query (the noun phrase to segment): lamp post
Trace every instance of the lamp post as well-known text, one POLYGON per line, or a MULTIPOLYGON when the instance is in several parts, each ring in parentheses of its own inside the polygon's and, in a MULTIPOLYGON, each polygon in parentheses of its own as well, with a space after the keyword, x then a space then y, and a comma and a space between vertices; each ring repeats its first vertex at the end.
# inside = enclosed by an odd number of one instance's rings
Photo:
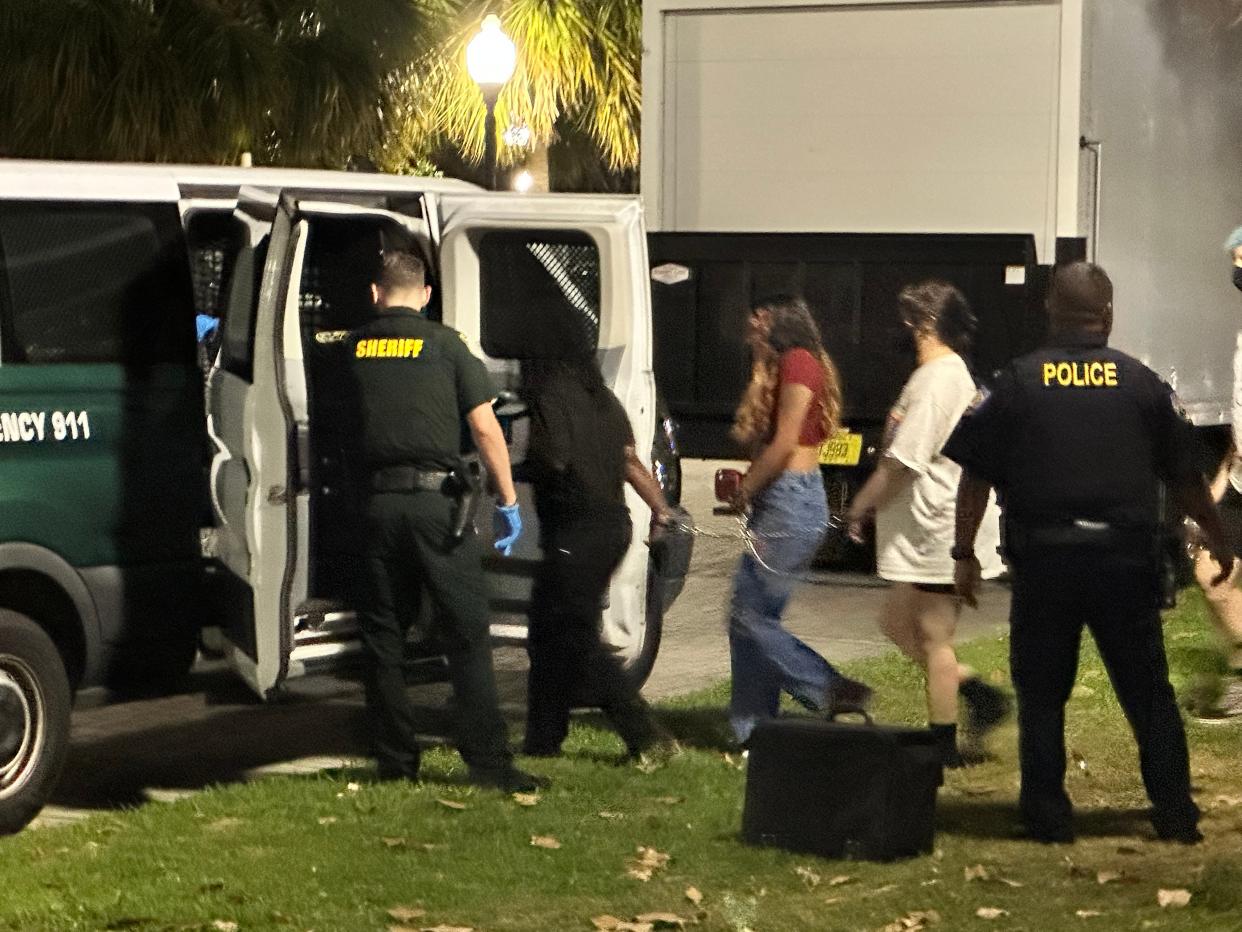
POLYGON ((486 107, 484 150, 485 171, 489 186, 493 191, 496 187, 496 145, 495 106, 501 89, 513 74, 516 64, 516 48, 511 39, 502 31, 499 17, 491 13, 484 19, 480 31, 469 43, 466 50, 467 70, 471 78, 480 87, 486 107))

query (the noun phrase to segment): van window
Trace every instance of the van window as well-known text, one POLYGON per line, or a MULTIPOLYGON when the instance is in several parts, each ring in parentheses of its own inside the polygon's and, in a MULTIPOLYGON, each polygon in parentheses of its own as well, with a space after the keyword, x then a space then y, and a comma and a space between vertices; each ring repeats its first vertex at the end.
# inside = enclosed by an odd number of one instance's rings
POLYGON ((193 295, 176 205, 87 202, 0 201, 0 358, 5 364, 78 363, 114 363, 139 367, 159 363, 194 364, 193 295))
POLYGON ((593 352, 598 346, 601 298, 599 250, 591 237, 579 231, 510 230, 484 232, 478 242, 481 300, 480 338, 484 353, 494 358, 557 358, 572 353, 593 352))
POLYGON ((199 209, 187 217, 186 226, 196 313, 219 318, 224 316, 230 291, 232 276, 238 255, 245 243, 245 227, 229 210, 199 209))

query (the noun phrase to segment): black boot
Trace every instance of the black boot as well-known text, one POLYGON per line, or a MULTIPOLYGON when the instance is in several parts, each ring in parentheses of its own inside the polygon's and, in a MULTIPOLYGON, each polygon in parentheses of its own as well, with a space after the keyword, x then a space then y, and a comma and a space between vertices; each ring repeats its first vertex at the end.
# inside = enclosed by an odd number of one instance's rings
POLYGON ((964 742, 972 756, 983 757, 985 753, 983 745, 984 737, 1010 714, 1011 702, 1005 693, 976 676, 963 681, 959 686, 959 694, 967 703, 964 742))
POLYGON ((948 724, 940 724, 930 723, 929 728, 933 735, 941 756, 942 766, 947 769, 957 769, 967 765, 957 747, 957 725, 952 723, 948 724))

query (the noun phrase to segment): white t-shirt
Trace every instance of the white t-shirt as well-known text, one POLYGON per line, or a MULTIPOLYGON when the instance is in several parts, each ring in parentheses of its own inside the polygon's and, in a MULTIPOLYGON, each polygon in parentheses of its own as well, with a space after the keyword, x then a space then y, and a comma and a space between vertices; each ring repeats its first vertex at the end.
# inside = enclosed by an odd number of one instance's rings
MULTIPOLYGON (((921 365, 908 380, 887 421, 885 456, 894 458, 915 473, 915 480, 877 513, 877 567, 879 576, 892 581, 940 584, 953 583, 954 562, 949 554, 954 542, 956 493, 962 469, 941 452, 959 419, 978 392, 965 363, 959 355, 951 353, 921 365)), ((976 540, 975 552, 980 561, 984 578, 994 578, 1004 570, 997 548, 999 544, 999 511, 991 495, 976 540)))

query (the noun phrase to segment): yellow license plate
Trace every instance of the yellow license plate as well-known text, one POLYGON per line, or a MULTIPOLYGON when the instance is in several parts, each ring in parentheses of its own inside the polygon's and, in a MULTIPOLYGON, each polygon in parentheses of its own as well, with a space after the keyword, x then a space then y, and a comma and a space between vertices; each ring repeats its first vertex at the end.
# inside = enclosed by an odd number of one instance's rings
POLYGON ((863 438, 861 434, 846 431, 842 431, 837 434, 822 444, 819 453, 819 461, 821 465, 844 466, 856 466, 860 460, 863 438))

